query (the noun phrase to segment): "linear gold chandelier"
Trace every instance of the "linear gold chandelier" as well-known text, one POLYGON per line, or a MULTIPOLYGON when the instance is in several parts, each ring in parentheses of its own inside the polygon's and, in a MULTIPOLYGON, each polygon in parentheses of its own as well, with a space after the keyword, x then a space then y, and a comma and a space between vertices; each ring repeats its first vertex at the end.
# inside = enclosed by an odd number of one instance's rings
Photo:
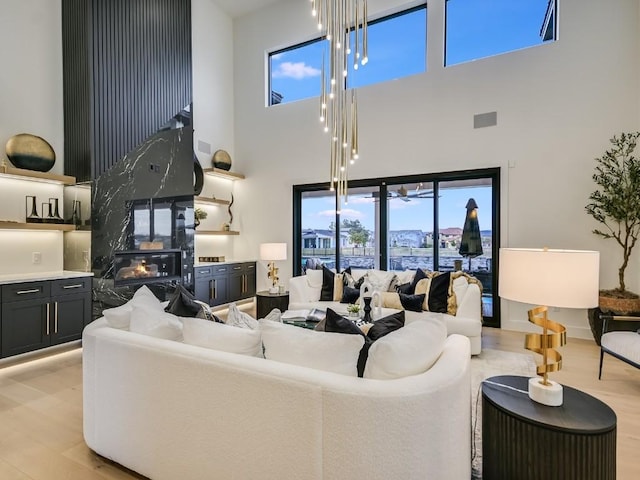
POLYGON ((348 169, 359 157, 357 92, 354 88, 347 92, 347 79, 351 54, 354 70, 358 70, 359 65, 365 66, 368 62, 367 39, 367 0, 312 0, 312 16, 316 18, 318 28, 328 40, 328 60, 323 51, 320 104, 320 118, 325 132, 330 134, 330 189, 338 193, 338 214, 342 201, 347 204, 347 191, 348 169), (353 46, 351 33, 353 28, 353 46))

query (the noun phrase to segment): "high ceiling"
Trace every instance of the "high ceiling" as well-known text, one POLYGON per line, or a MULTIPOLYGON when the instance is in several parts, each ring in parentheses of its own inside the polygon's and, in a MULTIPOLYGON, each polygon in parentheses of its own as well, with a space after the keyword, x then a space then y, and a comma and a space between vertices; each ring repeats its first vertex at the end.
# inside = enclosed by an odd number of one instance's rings
POLYGON ((215 3, 219 5, 221 9, 228 13, 232 17, 238 17, 250 12, 280 1, 281 0, 214 0, 215 3))

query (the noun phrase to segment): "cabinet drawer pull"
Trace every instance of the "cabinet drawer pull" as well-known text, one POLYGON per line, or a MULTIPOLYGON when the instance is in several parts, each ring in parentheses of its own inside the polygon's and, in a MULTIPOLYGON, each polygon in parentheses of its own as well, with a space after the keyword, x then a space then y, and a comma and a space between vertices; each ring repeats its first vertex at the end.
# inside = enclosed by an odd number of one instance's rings
POLYGON ((50 305, 48 302, 46 305, 47 315, 46 334, 48 337, 50 334, 50 305))
POLYGON ((40 289, 32 289, 28 290, 24 290, 18 291, 16 293, 17 295, 21 295, 35 293, 39 293, 40 291, 40 289))
POLYGON ((210 272, 207 270, 203 270, 198 272, 200 274, 207 274, 210 272))
POLYGON ((67 285, 63 286, 63 289, 72 289, 79 288, 83 287, 83 284, 75 284, 71 285, 67 285))
POLYGON ((58 331, 58 303, 56 300, 54 310, 54 333, 57 333, 58 331))
POLYGON ((237 266, 232 268, 235 270, 241 270, 242 268, 241 266, 237 266))

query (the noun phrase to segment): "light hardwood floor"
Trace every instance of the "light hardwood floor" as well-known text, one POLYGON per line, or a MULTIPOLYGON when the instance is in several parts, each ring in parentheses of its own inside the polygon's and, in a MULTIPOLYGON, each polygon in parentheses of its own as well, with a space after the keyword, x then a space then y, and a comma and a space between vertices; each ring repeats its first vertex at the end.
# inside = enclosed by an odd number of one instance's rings
MULTIPOLYGON (((102 458, 90 451, 84 443, 82 435, 82 417, 81 350, 76 347, 48 357, 18 362, 3 362, 0 366, 0 480, 77 480, 100 479, 141 479, 142 477, 102 458)), ((618 415, 617 459, 618 463, 618 479, 623 480, 640 478, 640 386, 640 371, 610 357, 605 357, 603 380, 597 381, 599 350, 593 341, 569 339, 569 343, 561 349, 564 359, 563 370, 553 375, 554 379, 594 395, 612 407, 618 415)), ((483 334, 483 348, 522 352, 524 334, 485 328, 483 334)))

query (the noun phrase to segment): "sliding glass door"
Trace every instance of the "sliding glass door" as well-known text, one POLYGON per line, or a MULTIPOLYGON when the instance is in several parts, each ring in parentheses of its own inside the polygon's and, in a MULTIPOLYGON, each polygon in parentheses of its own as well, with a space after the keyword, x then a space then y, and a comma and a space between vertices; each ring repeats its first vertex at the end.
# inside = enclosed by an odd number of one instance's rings
POLYGON ((499 169, 480 170, 349 181, 348 201, 336 210, 337 199, 334 192, 330 192, 325 184, 297 185, 293 188, 294 211, 294 275, 322 263, 339 271, 350 266, 357 268, 374 268, 400 271, 419 268, 442 271, 463 271, 479 279, 483 286, 482 300, 484 324, 499 327, 499 303, 496 295, 499 203, 499 169))

